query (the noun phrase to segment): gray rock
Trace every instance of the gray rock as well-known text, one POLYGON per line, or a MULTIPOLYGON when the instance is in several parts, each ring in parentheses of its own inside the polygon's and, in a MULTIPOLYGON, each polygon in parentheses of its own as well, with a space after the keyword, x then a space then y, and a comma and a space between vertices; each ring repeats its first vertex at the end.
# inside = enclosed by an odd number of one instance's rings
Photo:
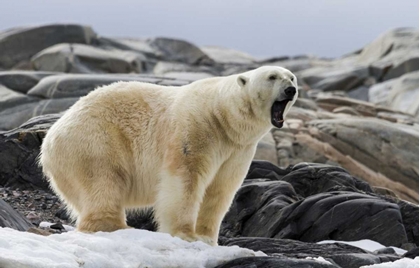
POLYGON ((25 217, 18 212, 14 210, 11 206, 1 199, 0 200, 0 227, 5 227, 10 228, 21 231, 26 231, 33 226, 25 217))
POLYGON ((15 28, 0 33, 0 68, 9 69, 21 62, 29 61, 31 57, 40 51, 55 44, 64 43, 75 43, 90 44, 95 41, 96 35, 90 27, 70 24, 53 24, 51 25, 47 25, 35 27, 15 28))
POLYGON ((1 85, 0 86, 0 115, 5 109, 24 104, 39 101, 39 99, 35 97, 29 96, 9 89, 1 85))
POLYGON ((225 263, 216 267, 217 268, 276 268, 280 267, 297 268, 339 268, 341 267, 330 263, 326 263, 313 260, 297 259, 290 258, 268 257, 247 257, 245 258, 239 258, 225 263))
POLYGON ((407 235, 401 217, 401 213, 398 205, 376 196, 372 191, 368 184, 351 176, 343 169, 324 165, 306 164, 296 165, 285 170, 270 168, 265 164, 261 165, 257 162, 253 162, 244 184, 238 192, 231 207, 222 224, 221 234, 227 237, 235 237, 239 236, 250 237, 284 238, 310 242, 315 242, 328 239, 351 241, 366 239, 370 239, 388 246, 400 246, 407 242, 407 235))
POLYGON ((336 91, 334 90, 348 91, 357 87, 363 84, 365 80, 369 77, 369 71, 367 67, 361 66, 348 66, 344 67, 340 66, 334 66, 330 67, 318 67, 305 70, 300 73, 299 77, 307 84, 312 88, 317 89, 324 91, 336 91))
POLYGON ((28 120, 35 116, 47 114, 59 113, 65 111, 80 98, 63 98, 61 99, 42 100, 37 102, 32 102, 16 106, 11 107, 0 112, 0 130, 9 130, 17 127, 24 123, 28 120))
POLYGON ((419 71, 414 71, 401 76, 399 78, 388 80, 384 82, 377 84, 373 85, 369 90, 369 100, 374 103, 388 107, 392 109, 397 110, 408 113, 414 115, 418 115, 419 105, 418 99, 419 93, 419 71))
MULTIPOLYGON (((418 128, 401 124, 396 124, 381 120, 370 118, 347 118, 345 119, 317 120, 309 122, 308 126, 313 128, 311 132, 315 138, 323 142, 332 144, 334 148, 342 153, 351 157, 371 169, 384 175, 391 180, 398 182, 408 187, 408 189, 396 189, 386 186, 400 194, 411 196, 414 200, 418 200, 418 194, 404 192, 410 189, 418 189, 418 128)), ((386 185, 386 181, 382 181, 382 186, 386 185)))
POLYGON ((145 76, 137 75, 104 75, 96 74, 92 75, 84 74, 66 74, 62 75, 50 76, 43 79, 34 87, 28 92, 28 95, 41 97, 44 98, 55 98, 78 97, 86 95, 91 91, 98 87, 121 81, 135 81, 151 83, 158 83, 165 82, 169 85, 175 79, 166 79, 162 77, 145 76))
POLYGON ((175 39, 165 38, 156 38, 149 40, 149 43, 152 48, 160 52, 163 60, 169 61, 173 61, 196 65, 202 64, 203 65, 211 65, 215 63, 212 59, 196 46, 186 41, 175 39))
POLYGON ((239 238, 219 239, 221 245, 228 246, 232 246, 236 245, 241 247, 263 252, 270 256, 276 256, 284 259, 288 258, 301 259, 322 257, 333 264, 338 265, 334 267, 351 268, 357 268, 363 265, 368 265, 397 260, 400 258, 391 247, 390 249, 394 252, 369 252, 356 247, 350 246, 342 243, 320 244, 304 242, 287 239, 281 239, 249 237, 241 237, 239 238))
POLYGON ((278 163, 277 153, 276 149, 276 145, 272 135, 270 131, 259 141, 255 155, 254 154, 254 159, 259 160, 265 160, 277 165, 278 163))
POLYGON ((205 72, 169 72, 162 75, 165 77, 173 78, 183 80, 190 81, 194 81, 207 78, 213 77, 213 75, 205 72))
POLYGON ((358 57, 357 62, 361 64, 370 66, 371 74, 379 80, 386 80, 394 78, 408 72, 416 71, 419 67, 418 59, 419 34, 418 29, 412 28, 399 28, 387 32, 362 49, 358 57))
POLYGON ((205 53, 213 60, 218 63, 223 64, 231 64, 235 65, 240 64, 238 65, 245 64, 252 64, 256 62, 256 59, 250 55, 241 51, 231 49, 222 47, 214 46, 205 46, 200 49, 205 53))
POLYGON ((352 90, 348 92, 348 96, 355 99, 365 101, 369 101, 369 87, 363 85, 358 87, 357 88, 352 90))
POLYGON ((36 164, 42 140, 45 136, 46 132, 49 128, 60 116, 55 115, 43 115, 45 116, 36 117, 30 120, 18 128, 5 132, 0 132, 0 167, 0 186, 7 187, 25 189, 43 189, 49 191, 48 183, 44 178, 40 167, 36 164))
POLYGON ((144 71, 143 63, 146 59, 143 55, 134 52, 115 49, 109 49, 107 50, 82 44, 58 44, 45 49, 33 56, 31 60, 35 70, 50 71, 56 71, 70 73, 140 73, 144 71))
POLYGON ((33 87, 38 83, 40 79, 47 76, 57 74, 56 72, 46 72, 24 71, 5 71, 0 73, 0 84, 12 90, 25 94, 33 87))

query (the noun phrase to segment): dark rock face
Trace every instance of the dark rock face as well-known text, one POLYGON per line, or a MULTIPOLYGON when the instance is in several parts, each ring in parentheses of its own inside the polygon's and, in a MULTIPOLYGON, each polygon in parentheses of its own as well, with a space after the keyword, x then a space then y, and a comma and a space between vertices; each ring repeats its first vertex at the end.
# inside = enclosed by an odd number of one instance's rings
POLYGON ((8 204, 1 199, 0 200, 0 227, 6 227, 14 229, 21 231, 25 231, 34 226, 24 217, 16 211, 8 204))
POLYGON ((323 263, 311 260, 306 260, 286 258, 270 257, 247 257, 245 258, 239 258, 228 262, 222 265, 217 266, 217 268, 268 268, 288 267, 293 268, 339 268, 339 266, 331 264, 323 263))
POLYGON ((47 181, 43 177, 41 169, 37 165, 36 159, 39 154, 40 146, 47 130, 59 117, 56 115, 48 115, 40 117, 34 118, 24 124, 19 128, 6 132, 0 133, 0 162, 2 167, 0 170, 0 186, 24 189, 49 189, 47 181))
POLYGON ((268 163, 254 161, 244 184, 238 192, 231 207, 222 224, 221 234, 227 237, 235 237, 239 236, 254 237, 286 238, 309 242, 314 242, 331 239, 336 240, 352 241, 364 239, 370 239, 388 246, 400 246, 408 241, 399 206, 380 197, 374 195, 369 185, 351 176, 343 169, 326 165, 306 164, 296 165, 285 170, 280 170, 276 167, 270 168, 268 163))
MULTIPOLYGON (((277 257, 277 260, 273 259, 281 264, 283 260, 281 259, 290 258, 297 259, 314 258, 321 256, 325 259, 330 262, 336 267, 348 268, 359 267, 363 265, 369 265, 383 262, 392 261, 399 259, 395 252, 378 252, 372 253, 356 247, 340 243, 324 244, 309 243, 301 242, 296 240, 249 237, 241 237, 239 238, 220 239, 219 244, 226 246, 231 246, 235 245, 246 248, 249 248, 255 251, 262 251, 268 255, 277 257)), ((306 266, 310 268, 314 266, 306 266)))
POLYGON ((182 62, 190 64, 203 64, 207 65, 215 63, 214 61, 197 47, 194 45, 186 41, 167 38, 155 38, 149 41, 150 46, 158 50, 160 55, 170 61, 175 61, 182 62))
POLYGON ((77 25, 55 24, 57 25, 47 25, 39 27, 18 28, 12 29, 3 33, 0 38, 0 68, 8 69, 11 68, 17 64, 28 60, 36 53, 46 48, 59 43, 77 43, 90 44, 95 40, 96 35, 90 27, 77 25))

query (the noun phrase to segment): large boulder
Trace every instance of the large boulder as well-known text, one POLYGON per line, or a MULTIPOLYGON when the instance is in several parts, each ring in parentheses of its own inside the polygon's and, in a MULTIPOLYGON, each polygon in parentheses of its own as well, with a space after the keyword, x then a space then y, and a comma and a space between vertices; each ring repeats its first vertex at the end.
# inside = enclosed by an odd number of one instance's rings
POLYGON ((376 84, 369 88, 369 101, 378 104, 397 110, 408 113, 414 115, 418 115, 419 105, 418 97, 419 95, 419 72, 415 71, 403 75, 397 78, 388 80, 384 82, 376 84))
POLYGON ((0 86, 0 113, 4 111, 5 109, 16 106, 38 101, 39 99, 35 97, 29 96, 9 89, 1 85, 0 86))
POLYGON ((310 242, 315 242, 329 239, 351 241, 366 239, 377 241, 387 246, 400 246, 408 242, 399 206, 394 203, 375 195, 368 184, 351 176, 343 169, 326 165, 302 164, 283 170, 265 163, 254 162, 251 166, 246 181, 237 194, 231 207, 222 224, 221 233, 227 237, 257 237, 284 238, 310 242))
POLYGON ((199 48, 193 44, 183 40, 173 39, 160 37, 148 40, 150 47, 158 51, 162 59, 168 61, 173 61, 185 63, 193 65, 200 65, 198 64, 209 65, 214 64, 213 60, 199 48))
MULTIPOLYGON (((284 239, 265 238, 249 237, 241 237, 237 238, 220 239, 220 244, 226 246, 238 246, 251 249, 255 251, 261 251, 272 257, 273 267, 289 267, 290 260, 301 260, 300 267, 316 267, 322 263, 328 261, 331 265, 326 267, 357 268, 363 265, 368 265, 397 260, 400 258, 392 248, 384 248, 390 252, 386 253, 372 252, 356 247, 342 243, 331 243, 321 244, 297 241, 298 240, 284 239), (311 263, 304 263, 309 260, 313 262, 311 263), (317 260, 318 262, 312 263, 317 260)), ((251 260, 240 259, 229 262, 221 267, 236 267, 231 264, 245 264, 251 260)), ((256 258, 252 258, 253 267, 264 267, 264 260, 256 258)))
POLYGON ((0 130, 8 130, 19 127, 19 126, 35 116, 42 115, 60 113, 66 110, 74 104, 79 98, 75 97, 76 98, 68 98, 54 99, 35 101, 28 102, 24 104, 14 106, 6 109, 0 112, 0 130))
POLYGON ((58 44, 43 50, 32 57, 32 63, 35 70, 50 71, 55 71, 69 73, 140 73, 144 71, 143 63, 146 59, 142 54, 129 51, 114 49, 109 49, 107 50, 100 48, 82 44, 65 44, 58 44))
POLYGON ((230 64, 235 65, 248 64, 252 64, 256 62, 256 59, 250 55, 243 52, 227 48, 215 46, 203 46, 205 47, 201 47, 201 50, 208 55, 211 59, 220 64, 230 64))
POLYGON ((418 127, 388 122, 388 121, 371 118, 363 118, 347 117, 349 118, 318 120, 313 120, 307 123, 309 129, 308 134, 302 134, 299 139, 307 145, 318 150, 324 150, 324 154, 338 158, 342 155, 348 159, 342 158, 340 163, 354 171, 353 167, 355 164, 353 160, 360 162, 356 166, 367 168, 362 171, 355 173, 376 186, 384 186, 393 190, 402 198, 416 202, 418 202, 418 148, 419 144, 418 127), (323 146, 328 143, 331 147, 323 146))
POLYGON ((355 67, 351 66, 353 67, 338 69, 334 66, 332 70, 323 70, 316 72, 312 73, 311 71, 318 69, 310 69, 301 73, 301 78, 311 86, 312 88, 317 89, 324 91, 333 91, 338 90, 345 91, 349 91, 363 84, 368 77, 369 73, 367 67, 355 67), (317 81, 314 83, 309 83, 312 81, 317 81))
POLYGON ((86 95, 91 91, 98 87, 121 81, 135 81, 159 84, 174 85, 186 84, 190 81, 182 80, 174 81, 177 79, 150 76, 144 75, 121 75, 115 74, 111 75, 91 74, 65 74, 61 75, 58 75, 46 77, 43 79, 26 94, 43 98, 57 98, 80 97, 86 95))
POLYGON ((9 69, 20 63, 29 61, 31 57, 40 51, 55 44, 64 43, 75 43, 90 44, 94 42, 96 35, 90 27, 86 26, 70 24, 54 24, 35 27, 26 27, 10 29, 0 34, 0 68, 5 69, 9 69))
POLYGON ((419 70, 419 53, 418 49, 419 43, 419 34, 418 29, 412 28, 398 28, 385 33, 363 48, 357 60, 358 63, 369 66, 371 74, 379 80, 386 80, 398 77, 408 72, 419 70))
POLYGON ((40 81, 43 77, 56 74, 58 73, 54 72, 50 72, 28 71, 5 71, 0 73, 0 84, 12 90, 25 94, 40 81))
POLYGON ((25 217, 15 210, 8 204, 0 198, 0 227, 6 227, 21 231, 26 231, 30 228, 33 227, 32 225, 25 217))
POLYGON ((0 186, 7 187, 25 189, 43 189, 49 191, 48 184, 43 175, 41 169, 37 164, 37 158, 39 154, 42 141, 45 136, 46 132, 50 127, 60 116, 55 115, 44 115, 46 116, 35 117, 19 127, 10 131, 4 132, 0 132, 0 167, 0 186))

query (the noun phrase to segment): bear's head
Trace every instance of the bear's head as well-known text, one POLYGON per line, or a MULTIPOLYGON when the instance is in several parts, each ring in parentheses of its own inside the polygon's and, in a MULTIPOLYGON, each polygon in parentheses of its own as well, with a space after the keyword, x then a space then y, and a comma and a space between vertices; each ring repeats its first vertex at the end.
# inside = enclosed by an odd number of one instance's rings
POLYGON ((285 68, 274 66, 264 66, 237 76, 237 82, 241 88, 245 91, 250 98, 249 99, 258 114, 255 114, 263 120, 269 122, 276 127, 281 128, 283 124, 286 115, 298 97, 298 91, 297 80, 294 74, 285 68))

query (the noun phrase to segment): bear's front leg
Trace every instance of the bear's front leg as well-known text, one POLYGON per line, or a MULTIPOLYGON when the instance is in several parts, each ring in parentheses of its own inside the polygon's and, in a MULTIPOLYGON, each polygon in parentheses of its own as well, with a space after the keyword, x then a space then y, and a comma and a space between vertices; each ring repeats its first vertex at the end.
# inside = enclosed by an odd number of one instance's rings
POLYGON ((251 163, 255 150, 254 146, 235 155, 234 155, 221 166, 214 179, 208 187, 201 205, 196 225, 196 233, 201 236, 210 238, 212 246, 217 244, 220 226, 223 219, 230 206, 237 191, 242 184, 251 163))
POLYGON ((175 175, 169 174, 162 174, 158 195, 155 206, 154 206, 156 218, 159 226, 158 231, 161 232, 165 232, 190 242, 195 241, 202 241, 209 244, 213 244, 208 238, 195 234, 195 227, 198 215, 200 203, 202 202, 205 191, 207 178, 197 175, 190 172, 184 171, 175 175))

